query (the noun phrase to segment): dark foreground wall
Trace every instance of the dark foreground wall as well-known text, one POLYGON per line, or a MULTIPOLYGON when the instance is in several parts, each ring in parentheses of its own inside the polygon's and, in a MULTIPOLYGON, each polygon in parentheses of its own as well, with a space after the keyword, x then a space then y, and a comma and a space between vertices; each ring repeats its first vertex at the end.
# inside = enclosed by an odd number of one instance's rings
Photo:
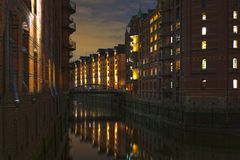
POLYGON ((58 159, 65 160, 67 157, 67 118, 68 114, 67 107, 67 96, 51 97, 47 97, 38 97, 35 102, 31 99, 25 99, 23 103, 17 106, 13 104, 4 104, 0 105, 0 160, 40 160, 42 159, 47 160, 51 160, 58 159))

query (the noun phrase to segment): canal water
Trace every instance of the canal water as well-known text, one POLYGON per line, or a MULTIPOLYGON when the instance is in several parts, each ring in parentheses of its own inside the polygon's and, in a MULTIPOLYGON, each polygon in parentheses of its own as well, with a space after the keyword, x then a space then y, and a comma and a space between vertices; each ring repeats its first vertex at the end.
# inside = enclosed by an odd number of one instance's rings
POLYGON ((70 155, 73 160, 235 160, 240 159, 240 141, 239 130, 223 130, 221 129, 217 130, 189 129, 178 128, 162 123, 150 121, 135 115, 127 115, 114 108, 118 107, 111 104, 102 104, 86 103, 79 100, 73 100, 71 116, 71 122, 69 131, 70 147, 70 155), (134 120, 138 118, 138 122, 134 120))

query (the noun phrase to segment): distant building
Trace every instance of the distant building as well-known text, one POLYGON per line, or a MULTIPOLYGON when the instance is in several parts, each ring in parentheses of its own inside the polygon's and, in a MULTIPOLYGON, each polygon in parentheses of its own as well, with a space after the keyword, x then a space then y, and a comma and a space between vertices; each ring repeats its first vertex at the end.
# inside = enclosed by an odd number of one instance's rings
POLYGON ((125 34, 125 38, 126 58, 126 90, 136 95, 137 93, 138 88, 138 84, 137 80, 139 79, 139 70, 138 65, 139 59, 140 42, 140 28, 142 21, 147 15, 146 13, 142 13, 142 12, 143 11, 139 10, 138 14, 132 17, 127 27, 127 29, 125 34))
POLYGON ((99 85, 105 88, 110 89, 125 89, 126 81, 126 62, 125 45, 122 45, 118 44, 120 45, 114 47, 114 49, 98 49, 97 53, 95 54, 91 54, 88 56, 84 57, 80 57, 80 61, 78 60, 74 62, 74 66, 79 67, 77 71, 77 68, 75 74, 77 80, 79 79, 81 88, 82 87, 95 86, 99 85))
POLYGON ((126 50, 125 45, 119 45, 114 47, 114 88, 117 89, 125 89, 126 85, 126 54, 126 50))

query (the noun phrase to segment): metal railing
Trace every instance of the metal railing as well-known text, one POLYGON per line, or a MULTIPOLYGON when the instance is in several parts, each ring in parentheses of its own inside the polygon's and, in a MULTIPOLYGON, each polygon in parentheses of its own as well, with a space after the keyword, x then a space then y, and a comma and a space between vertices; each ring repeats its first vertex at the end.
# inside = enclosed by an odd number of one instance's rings
POLYGON ((76 3, 72 1, 70 1, 70 6, 72 10, 76 11, 76 3))
POLYGON ((73 52, 69 52, 69 56, 72 57, 73 57, 73 52))
POLYGON ((74 31, 76 31, 76 24, 77 23, 73 22, 69 24, 69 28, 73 30, 74 31))
POLYGON ((70 39, 69 42, 69 43, 68 47, 73 50, 76 50, 76 42, 75 42, 70 39))

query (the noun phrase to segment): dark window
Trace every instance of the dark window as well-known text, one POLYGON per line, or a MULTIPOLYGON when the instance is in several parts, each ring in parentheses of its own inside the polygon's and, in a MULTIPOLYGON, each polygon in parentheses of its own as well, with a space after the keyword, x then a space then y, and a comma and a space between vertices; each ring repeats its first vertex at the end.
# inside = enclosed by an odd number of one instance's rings
POLYGON ((201 5, 204 9, 206 6, 206 0, 201 0, 201 5))
POLYGON ((180 1, 181 0, 176 0, 176 5, 178 6, 180 1))
POLYGON ((240 0, 233 0, 233 5, 236 6, 238 5, 238 1, 240 0))
POLYGON ((180 15, 180 9, 178 7, 176 10, 176 19, 179 19, 180 15))
POLYGON ((34 14, 37 14, 37 1, 35 0, 34 3, 34 14))

